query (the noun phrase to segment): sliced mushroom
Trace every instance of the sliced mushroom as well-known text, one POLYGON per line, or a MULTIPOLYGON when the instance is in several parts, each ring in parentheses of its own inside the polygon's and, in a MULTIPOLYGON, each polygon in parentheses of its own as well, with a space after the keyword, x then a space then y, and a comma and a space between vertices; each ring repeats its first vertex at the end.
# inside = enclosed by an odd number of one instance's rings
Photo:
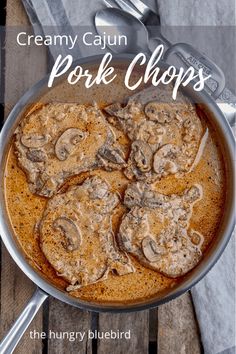
POLYGON ((185 132, 188 133, 192 133, 196 127, 194 123, 194 121, 192 117, 191 118, 187 118, 183 123, 183 127, 185 128, 185 132))
POLYGON ((108 193, 109 188, 107 183, 104 181, 98 178, 94 177, 87 181, 88 186, 89 184, 88 193, 89 191, 89 196, 92 200, 97 199, 103 199, 108 193))
POLYGON ((108 146, 109 146, 115 143, 116 139, 116 135, 113 129, 109 126, 108 128, 106 142, 105 144, 108 146))
POLYGON ((26 157, 33 162, 42 162, 46 161, 47 157, 47 155, 44 150, 38 149, 31 149, 33 150, 28 150, 26 154, 26 157))
POLYGON ((109 115, 113 116, 113 115, 120 118, 124 118, 123 113, 123 109, 120 103, 115 103, 105 108, 105 110, 109 115))
POLYGON ((203 194, 203 190, 201 185, 198 184, 194 184, 184 195, 184 199, 189 203, 194 203, 199 200, 202 199, 203 194))
POLYGON ((173 161, 166 159, 162 159, 158 156, 156 154, 154 157, 154 161, 153 166, 154 170, 157 174, 161 174, 165 175, 170 174, 175 174, 178 170, 177 166, 173 161))
POLYGON ((176 159, 178 151, 177 147, 171 144, 167 144, 163 146, 155 153, 153 161, 153 168, 156 173, 159 174, 165 175, 170 174, 174 174, 178 171, 178 167, 177 163, 176 163, 171 160, 176 159))
POLYGON ((164 247, 158 246, 154 239, 151 237, 150 236, 146 236, 142 241, 142 249, 144 254, 148 261, 153 262, 155 262, 160 260, 160 256, 166 253, 164 247))
POLYGON ((162 124, 167 123, 168 123, 174 118, 173 113, 170 109, 169 104, 163 104, 153 101, 151 102, 149 102, 145 107, 145 113, 146 115, 150 120, 157 121, 162 124))
POLYGON ((146 172, 150 171, 152 166, 152 162, 153 154, 151 149, 149 145, 145 142, 140 140, 137 140, 133 142, 132 147, 132 155, 138 169, 142 172, 146 172))
POLYGON ((131 208, 135 206, 143 207, 154 208, 160 207, 163 203, 163 197, 162 195, 158 193, 154 193, 146 183, 140 182, 135 182, 137 183, 132 183, 128 185, 127 189, 125 191, 124 200, 124 204, 129 208, 131 208))
POLYGON ((81 243, 81 235, 79 229, 75 223, 70 219, 66 217, 61 217, 59 218, 58 218, 54 221, 53 226, 56 229, 60 229, 63 233, 66 239, 66 243, 65 248, 69 251, 73 251, 78 249, 81 243))
POLYGON ((141 206, 142 204, 142 200, 143 192, 140 190, 139 185, 138 183, 131 183, 133 184, 129 184, 125 192, 124 199, 124 203, 127 207, 131 208, 134 206, 141 206))
POLYGON ((120 149, 112 147, 112 146, 105 145, 99 149, 98 154, 99 155, 103 158, 113 163, 118 164, 125 164, 124 155, 122 151, 120 149))
POLYGON ((166 158, 166 157, 171 159, 176 158, 177 154, 179 153, 179 149, 176 145, 172 144, 164 144, 156 153, 157 155, 161 157, 166 158))
POLYGON ((74 128, 70 128, 65 131, 62 134, 58 139, 55 146, 55 153, 58 159, 62 161, 66 160, 75 148, 79 143, 81 141, 84 139, 85 135, 80 129, 74 128))
POLYGON ((141 107, 140 103, 136 102, 130 99, 126 105, 122 107, 123 106, 119 103, 116 103, 109 106, 105 108, 105 110, 109 115, 117 117, 119 119, 123 120, 127 120, 132 117, 133 114, 140 111, 141 107))
POLYGON ((202 248, 201 247, 204 241, 204 236, 198 232, 194 230, 190 230, 190 234, 189 232, 190 238, 191 240, 194 245, 198 246, 198 248, 202 248))
POLYGON ((55 120, 60 122, 64 120, 66 116, 67 115, 63 112, 58 113, 57 116, 56 114, 54 118, 55 120))
POLYGON ((25 147, 32 148, 38 148, 43 146, 49 142, 49 135, 29 134, 23 134, 21 138, 21 142, 25 147))
POLYGON ((163 195, 162 195, 158 193, 153 193, 153 195, 147 196, 145 192, 143 200, 142 205, 151 209, 160 208, 162 207, 164 202, 163 199, 164 199, 163 195))
POLYGON ((151 121, 146 120, 140 125, 137 136, 138 139, 145 141, 150 144, 152 145, 156 144, 160 144, 162 140, 164 133, 165 135, 166 130, 164 127, 157 122, 151 121))

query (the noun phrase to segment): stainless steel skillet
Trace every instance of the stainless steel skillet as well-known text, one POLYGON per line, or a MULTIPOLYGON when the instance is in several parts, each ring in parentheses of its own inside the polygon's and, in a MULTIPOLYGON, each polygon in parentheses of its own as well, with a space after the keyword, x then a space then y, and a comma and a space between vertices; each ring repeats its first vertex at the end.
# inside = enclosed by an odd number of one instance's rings
MULTIPOLYGON (((160 305, 179 296, 196 284, 207 273, 220 257, 230 238, 234 225, 234 137, 228 122, 215 102, 206 92, 195 92, 190 84, 184 91, 194 102, 201 102, 204 106, 209 119, 218 132, 220 137, 226 165, 227 173, 227 199, 222 222, 217 235, 211 246, 198 266, 184 278, 182 282, 177 286, 166 293, 147 300, 138 301, 134 303, 98 303, 85 301, 72 297, 67 293, 57 288, 46 280, 42 275, 31 267, 27 261, 23 253, 14 236, 7 213, 4 195, 4 169, 8 150, 10 142, 21 115, 30 101, 39 99, 42 94, 48 89, 47 86, 48 77, 45 77, 25 94, 14 107, 5 123, 0 136, 0 181, 1 185, 0 192, 0 202, 1 206, 0 215, 0 234, 5 245, 15 262, 28 277, 37 285, 37 289, 30 301, 28 303, 8 334, 3 340, 0 345, 0 353, 11 353, 14 349, 24 332, 42 304, 46 299, 50 295, 64 302, 76 307, 87 310, 102 312, 107 311, 114 312, 125 312, 143 310, 160 305)), ((98 66, 101 60, 100 56, 81 59, 77 61, 76 65, 86 65, 86 68, 92 66, 98 66)), ((132 60, 133 56, 127 55, 114 56, 113 66, 126 66, 132 60)), ((166 69, 166 64, 162 63, 160 66, 162 70, 166 69)))

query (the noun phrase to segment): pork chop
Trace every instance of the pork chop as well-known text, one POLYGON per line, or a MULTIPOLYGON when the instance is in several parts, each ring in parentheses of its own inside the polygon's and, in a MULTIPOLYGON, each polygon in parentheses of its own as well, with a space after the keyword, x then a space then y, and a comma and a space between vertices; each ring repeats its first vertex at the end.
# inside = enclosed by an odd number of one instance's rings
POLYGON ((16 132, 16 140, 15 145, 19 164, 26 174, 31 192, 42 196, 49 197, 55 194, 67 178, 85 171, 101 167, 108 170, 120 169, 125 166, 124 154, 120 145, 117 141, 115 133, 97 106, 89 106, 74 104, 51 103, 40 107, 26 115, 22 120, 16 132))
POLYGON ((131 143, 131 149, 125 174, 129 179, 140 180, 151 183, 171 174, 179 176, 189 172, 196 166, 199 160, 208 136, 208 130, 203 127, 194 105, 184 101, 176 103, 161 102, 156 98, 150 101, 151 93, 147 89, 137 95, 129 99, 127 104, 123 106, 119 103, 115 103, 105 108, 105 110, 108 114, 108 121, 127 135, 131 143))
POLYGON ((202 198, 202 189, 200 185, 193 185, 190 189, 186 190, 180 195, 164 195, 152 190, 148 184, 138 182, 129 185, 125 193, 124 203, 131 210, 123 216, 118 235, 118 238, 121 249, 135 256, 142 264, 155 270, 169 277, 175 278, 184 275, 194 267, 200 260, 202 256, 201 247, 204 239, 202 235, 189 227, 189 221, 191 217, 193 205, 202 198))
POLYGON ((42 251, 50 263, 60 276, 66 279, 70 284, 67 289, 69 291, 106 279, 110 270, 119 275, 130 273, 135 271, 126 253, 118 249, 114 236, 112 226, 112 215, 119 202, 117 194, 111 192, 108 183, 99 177, 95 176, 87 178, 81 185, 71 187, 67 192, 56 195, 49 200, 40 224, 40 242, 42 251))

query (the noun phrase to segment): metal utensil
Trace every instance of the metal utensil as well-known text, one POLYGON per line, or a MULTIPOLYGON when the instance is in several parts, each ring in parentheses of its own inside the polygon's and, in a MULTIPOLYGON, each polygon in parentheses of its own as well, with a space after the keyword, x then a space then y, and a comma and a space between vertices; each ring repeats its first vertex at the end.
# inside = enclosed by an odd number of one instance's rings
POLYGON ((114 2, 123 10, 129 13, 144 24, 148 28, 149 38, 149 47, 153 50, 157 45, 157 40, 161 44, 163 44, 166 51, 172 44, 161 34, 161 20, 159 14, 150 9, 146 4, 139 0, 103 0, 106 6, 114 8, 114 2))
MULTIPOLYGON (((113 2, 110 0, 104 0, 104 3, 111 9, 112 5, 114 2, 123 10, 136 18, 136 22, 134 18, 130 25, 131 27, 135 22, 143 23, 148 32, 149 47, 152 51, 159 44, 163 44, 165 51, 163 58, 167 63, 173 64, 170 60, 174 53, 180 60, 180 66, 187 68, 193 66, 197 72, 201 66, 207 74, 204 75, 211 75, 211 78, 207 82, 208 91, 215 99, 218 98, 225 88, 225 79, 223 71, 210 59, 190 45, 185 43, 179 43, 172 45, 161 33, 161 23, 159 14, 154 13, 153 11, 140 0, 113 0, 113 2)), ((115 25, 117 26, 118 19, 116 19, 115 25)), ((176 67, 176 62, 174 62, 174 63, 176 67)), ((103 14, 104 18, 105 14, 103 14)))
POLYGON ((95 24, 98 34, 103 35, 105 30, 106 35, 117 36, 121 35, 125 35, 128 40, 126 45, 122 45, 112 46, 111 48, 116 54, 123 53, 135 54, 138 52, 144 52, 150 54, 150 50, 148 46, 148 32, 146 28, 143 23, 137 20, 130 14, 119 9, 115 8, 109 8, 98 11, 95 16, 95 24))

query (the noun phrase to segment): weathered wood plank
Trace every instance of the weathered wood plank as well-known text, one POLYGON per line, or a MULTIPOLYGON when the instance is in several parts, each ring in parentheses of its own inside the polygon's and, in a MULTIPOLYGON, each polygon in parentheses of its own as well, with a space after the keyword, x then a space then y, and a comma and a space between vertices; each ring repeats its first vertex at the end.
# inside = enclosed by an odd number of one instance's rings
POLYGON ((154 308, 150 310, 149 311, 149 342, 156 343, 157 341, 158 322, 158 308, 154 308))
POLYGON ((49 307, 50 311, 48 329, 48 353, 52 354, 65 353, 69 353, 88 354, 92 353, 91 340, 88 339, 87 335, 90 328, 91 322, 91 312, 83 311, 69 305, 63 303, 55 299, 51 298, 49 301, 49 307), (83 339, 79 334, 85 334, 83 339))
POLYGON ((201 350, 199 337, 198 330, 194 314, 193 307, 190 294, 186 293, 180 297, 168 303, 163 305, 158 308, 158 354, 200 354, 201 350))
MULTIPOLYGON (((24 306, 31 296, 35 287, 33 284, 14 263, 4 246, 2 246, 2 259, 1 282, 1 339, 6 334, 24 307, 24 306)), ((41 353, 42 341, 30 339, 30 331, 34 330, 41 331, 42 329, 42 310, 36 316, 18 345, 14 353, 18 354, 33 353, 41 353)))
POLYGON ((47 53, 46 48, 33 45, 20 47, 17 43, 16 38, 18 32, 30 29, 26 13, 20 0, 8 0, 6 12, 7 12, 6 23, 7 29, 6 34, 5 57, 5 93, 4 97, 5 101, 5 114, 6 116, 25 91, 42 78, 47 73, 47 53))
POLYGON ((149 311, 143 311, 141 312, 129 313, 115 314, 111 314, 107 313, 99 315, 99 320, 98 331, 104 332, 113 330, 114 331, 125 332, 130 331, 130 339, 98 339, 97 348, 97 354, 123 354, 127 353, 144 354, 148 354, 149 342, 149 311))
MULTIPOLYGON (((16 44, 14 39, 16 32, 16 26, 28 26, 27 18, 23 7, 20 0, 7 0, 7 13, 6 24, 8 28, 6 35, 5 60, 6 65, 5 72, 5 115, 7 115, 12 107, 24 92, 46 73, 46 54, 45 50, 33 46, 20 49, 16 44)), ((1 275, 1 326, 0 330, 2 338, 13 323, 22 310, 25 304, 31 296, 35 288, 33 284, 22 272, 15 264, 6 250, 2 245, 1 262, 2 260, 1 275)), ((40 311, 35 318, 23 337, 15 351, 16 354, 35 353, 40 353, 42 349, 42 344, 41 340, 36 340, 30 339, 29 332, 34 329, 38 331, 42 331, 42 311, 40 311)))

